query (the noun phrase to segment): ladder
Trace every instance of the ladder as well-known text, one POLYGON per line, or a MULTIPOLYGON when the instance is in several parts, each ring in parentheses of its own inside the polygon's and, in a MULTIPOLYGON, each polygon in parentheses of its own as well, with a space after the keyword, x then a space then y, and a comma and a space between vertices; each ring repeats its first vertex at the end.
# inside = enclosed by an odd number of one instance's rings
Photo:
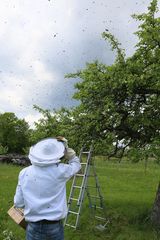
POLYGON ((92 215, 93 215, 95 219, 105 222, 107 221, 106 216, 106 212, 103 198, 101 192, 99 183, 95 168, 94 163, 92 156, 93 150, 93 143, 90 147, 89 151, 85 151, 85 146, 81 149, 79 157, 80 158, 81 166, 81 171, 74 175, 71 188, 70 193, 68 200, 68 212, 66 217, 64 221, 64 226, 68 226, 72 228, 76 229, 78 225, 80 216, 81 215, 82 205, 86 192, 89 202, 89 208, 92 209, 92 215), (89 179, 91 180, 91 184, 89 183, 89 179))

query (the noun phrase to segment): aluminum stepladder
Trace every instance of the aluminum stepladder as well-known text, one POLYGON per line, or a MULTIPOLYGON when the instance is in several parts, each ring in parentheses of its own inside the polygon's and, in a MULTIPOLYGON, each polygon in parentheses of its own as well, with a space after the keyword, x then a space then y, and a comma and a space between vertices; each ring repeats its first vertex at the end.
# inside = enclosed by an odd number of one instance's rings
MULTIPOLYGON (((104 206, 104 201, 102 196, 98 179, 95 168, 94 163, 92 156, 93 152, 93 144, 91 144, 89 151, 84 151, 85 147, 82 147, 81 151, 79 156, 81 164, 81 171, 74 175, 71 188, 70 193, 68 200, 68 213, 66 217, 64 222, 64 226, 68 226, 75 229, 78 227, 80 215, 81 215, 82 206, 84 198, 86 193, 88 198, 89 204, 90 209, 92 210, 91 212, 95 219, 105 222, 107 222, 105 204, 104 206), (93 179, 91 181, 91 186, 89 183, 89 179, 93 179), (91 193, 94 188, 94 194, 91 193), (97 215, 97 211, 98 209, 98 213, 97 215)), ((105 225, 98 225, 104 227, 107 223, 103 224, 105 225)))

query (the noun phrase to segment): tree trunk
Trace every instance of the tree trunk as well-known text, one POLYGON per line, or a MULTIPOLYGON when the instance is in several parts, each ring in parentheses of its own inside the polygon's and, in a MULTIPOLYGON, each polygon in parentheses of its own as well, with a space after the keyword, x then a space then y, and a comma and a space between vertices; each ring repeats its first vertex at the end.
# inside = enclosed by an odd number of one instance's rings
POLYGON ((151 221, 153 225, 154 226, 160 228, 160 183, 159 183, 157 191, 155 200, 151 214, 151 221))

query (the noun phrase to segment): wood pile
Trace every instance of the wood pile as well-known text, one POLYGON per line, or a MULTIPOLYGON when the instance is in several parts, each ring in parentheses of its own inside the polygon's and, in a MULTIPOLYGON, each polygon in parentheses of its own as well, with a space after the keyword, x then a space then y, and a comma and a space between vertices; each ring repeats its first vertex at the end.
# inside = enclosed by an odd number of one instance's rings
POLYGON ((28 157, 24 155, 14 154, 7 154, 5 155, 0 155, 0 163, 5 163, 10 164, 10 163, 23 166, 29 166, 31 164, 29 159, 28 157))

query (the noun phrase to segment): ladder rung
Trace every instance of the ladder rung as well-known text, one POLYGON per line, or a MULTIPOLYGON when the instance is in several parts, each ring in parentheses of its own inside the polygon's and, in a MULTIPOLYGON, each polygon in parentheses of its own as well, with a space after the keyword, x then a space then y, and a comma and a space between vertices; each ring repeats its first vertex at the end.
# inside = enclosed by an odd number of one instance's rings
POLYGON ((105 209, 102 207, 96 206, 97 209, 105 209))
POLYGON ((85 154, 89 154, 91 152, 87 151, 85 151, 81 153, 85 154))
POLYGON ((82 187, 83 186, 79 186, 75 185, 72 187, 81 189, 82 187))
POLYGON ((84 174, 76 174, 76 176, 82 177, 86 175, 84 174))
POLYGON ((74 198, 70 198, 70 200, 79 201, 79 199, 74 198))
POLYGON ((103 220, 106 221, 106 218, 101 217, 97 216, 94 217, 99 220, 103 220))
POLYGON ((66 223, 65 226, 69 226, 73 228, 76 228, 76 226, 69 224, 66 223))
POLYGON ((79 213, 69 210, 68 213, 73 213, 71 214, 79 215, 79 213))
POLYGON ((104 209, 104 208, 97 206, 91 206, 91 208, 100 209, 104 209))

